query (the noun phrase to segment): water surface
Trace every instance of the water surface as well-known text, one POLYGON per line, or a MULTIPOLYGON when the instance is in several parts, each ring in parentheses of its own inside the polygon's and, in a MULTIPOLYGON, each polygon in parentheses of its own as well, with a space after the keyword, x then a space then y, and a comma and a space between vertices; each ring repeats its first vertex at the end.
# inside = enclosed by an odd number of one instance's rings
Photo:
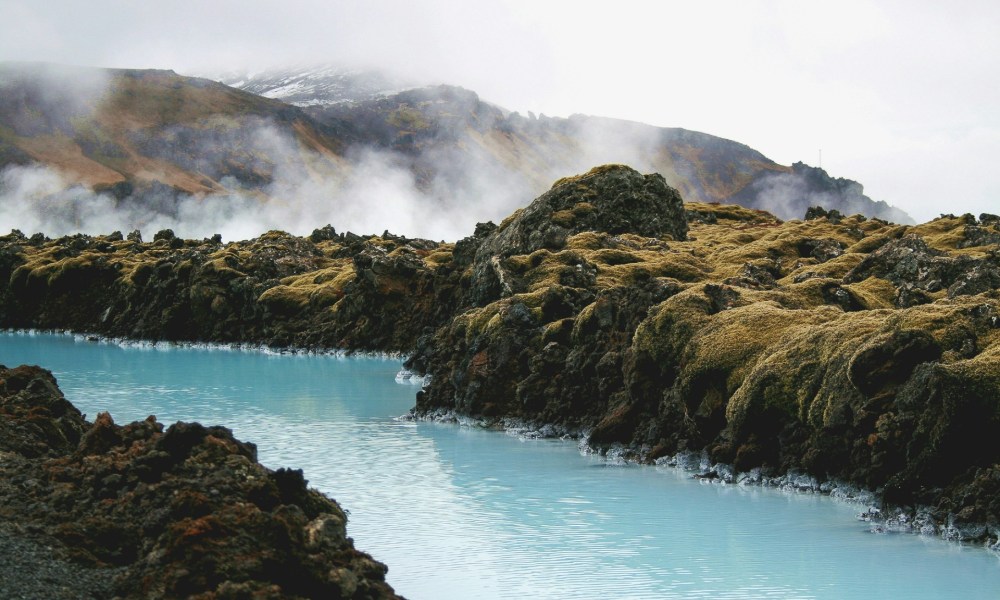
POLYGON ((399 360, 275 354, 217 349, 95 343, 76 336, 0 333, 0 365, 39 364, 53 371, 66 397, 92 418, 106 409, 119 424, 154 414, 165 423, 184 420, 229 426, 238 438, 257 443, 261 462, 270 467, 303 468, 310 484, 338 500, 350 513, 349 531, 358 547, 391 566, 388 579, 398 592, 412 599, 489 598, 998 598, 1000 562, 993 552, 914 535, 876 535, 854 517, 860 507, 820 496, 698 482, 676 469, 614 465, 598 457, 581 454, 574 442, 522 439, 498 432, 394 419, 412 407, 416 386, 395 383, 399 360))

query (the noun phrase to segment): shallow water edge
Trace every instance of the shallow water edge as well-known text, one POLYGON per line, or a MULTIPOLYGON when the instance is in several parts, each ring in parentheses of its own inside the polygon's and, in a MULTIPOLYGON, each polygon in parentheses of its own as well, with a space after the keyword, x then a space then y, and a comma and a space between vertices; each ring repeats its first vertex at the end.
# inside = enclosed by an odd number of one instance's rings
POLYGON ((529 422, 509 417, 487 418, 474 418, 447 410, 438 410, 420 415, 411 412, 398 418, 404 421, 423 421, 454 424, 458 426, 502 431, 510 435, 526 439, 551 439, 576 440, 581 453, 601 456, 612 464, 668 467, 680 470, 694 478, 713 485, 772 488, 785 492, 826 495, 836 500, 859 506, 858 520, 868 523, 872 534, 908 534, 935 537, 961 545, 980 546, 1000 556, 1000 526, 984 523, 956 524, 952 518, 941 524, 935 520, 930 506, 903 507, 887 505, 883 500, 883 491, 867 489, 838 479, 820 480, 808 474, 796 471, 779 474, 766 474, 759 468, 737 473, 731 464, 711 462, 707 451, 687 451, 649 461, 646 457, 647 449, 637 450, 618 444, 606 448, 592 446, 589 442, 589 430, 568 428, 561 425, 529 422))

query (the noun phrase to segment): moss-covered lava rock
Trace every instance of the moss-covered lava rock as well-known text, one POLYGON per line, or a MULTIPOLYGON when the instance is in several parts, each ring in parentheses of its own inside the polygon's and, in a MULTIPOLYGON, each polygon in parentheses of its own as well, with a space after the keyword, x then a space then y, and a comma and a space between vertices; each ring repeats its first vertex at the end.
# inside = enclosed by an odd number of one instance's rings
POLYGON ((649 237, 667 236, 679 240, 686 239, 687 221, 680 195, 658 174, 642 175, 623 164, 598 167, 583 175, 561 179, 546 193, 508 218, 481 243, 476 254, 473 272, 473 303, 481 304, 518 290, 519 286, 507 272, 502 260, 514 255, 527 255, 539 250, 557 251, 563 249, 571 235, 583 232, 607 233, 612 235, 629 233, 649 237))
POLYGON ((140 234, 97 236, 77 235, 50 240, 40 235, 29 238, 16 231, 0 238, 0 291, 0 326, 72 329, 113 336, 175 341, 199 341, 363 350, 404 351, 410 349, 425 327, 439 324, 449 316, 459 285, 459 275, 452 261, 452 245, 384 234, 376 237, 339 234, 327 226, 306 239, 275 230, 248 241, 221 244, 217 239, 183 240, 165 232, 156 233, 153 242, 142 243, 140 234))
POLYGON ((53 549, 58 555, 113 578, 114 593, 121 598, 396 598, 392 589, 385 581, 386 567, 355 548, 346 531, 347 516, 338 504, 307 486, 301 470, 269 470, 257 463, 255 445, 238 441, 227 428, 180 422, 165 428, 153 417, 119 427, 106 412, 89 423, 61 394, 51 373, 37 367, 0 368, 0 518, 53 549))

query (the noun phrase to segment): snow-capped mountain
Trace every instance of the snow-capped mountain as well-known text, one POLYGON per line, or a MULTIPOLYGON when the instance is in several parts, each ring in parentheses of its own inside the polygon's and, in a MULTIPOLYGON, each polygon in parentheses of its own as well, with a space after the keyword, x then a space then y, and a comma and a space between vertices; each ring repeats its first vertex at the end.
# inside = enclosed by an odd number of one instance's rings
POLYGON ((355 69, 334 65, 302 66, 253 72, 231 72, 220 75, 206 75, 206 77, 232 87, 265 97, 279 100, 299 107, 337 104, 345 102, 368 100, 414 86, 378 71, 355 69))

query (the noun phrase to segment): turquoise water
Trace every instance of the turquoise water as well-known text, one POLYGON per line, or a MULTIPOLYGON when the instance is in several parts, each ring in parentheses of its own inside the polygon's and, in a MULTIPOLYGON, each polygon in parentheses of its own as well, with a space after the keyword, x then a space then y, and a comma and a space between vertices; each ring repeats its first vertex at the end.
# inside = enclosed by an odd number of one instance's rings
POLYGON ((497 598, 993 598, 1000 596, 1000 560, 991 552, 915 535, 873 534, 855 516, 860 507, 819 496, 697 482, 684 473, 668 468, 613 465, 598 457, 581 454, 574 442, 521 439, 507 434, 448 425, 395 420, 412 406, 415 386, 395 383, 398 360, 300 355, 87 342, 79 337, 39 334, 0 334, 0 365, 39 364, 54 371, 66 396, 91 418, 106 409, 119 424, 154 414, 162 421, 189 420, 229 426, 239 438, 257 443, 260 459, 266 466, 303 468, 310 484, 338 500, 350 513, 349 531, 358 546, 390 566, 388 579, 398 592, 412 599, 497 598))

